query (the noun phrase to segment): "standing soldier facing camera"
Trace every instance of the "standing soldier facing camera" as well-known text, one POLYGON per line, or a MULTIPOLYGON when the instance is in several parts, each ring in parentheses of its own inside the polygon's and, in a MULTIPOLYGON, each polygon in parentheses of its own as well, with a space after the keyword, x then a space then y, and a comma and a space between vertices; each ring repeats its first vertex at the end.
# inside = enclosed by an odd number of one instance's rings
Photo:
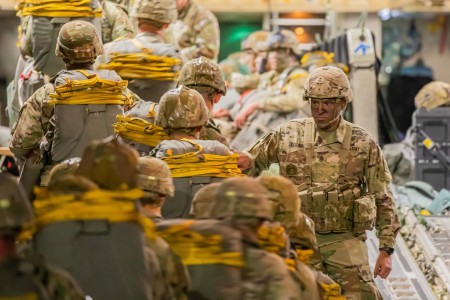
POLYGON ((347 104, 353 100, 353 93, 346 75, 342 70, 331 66, 316 69, 306 78, 304 100, 309 102, 313 118, 292 120, 274 129, 246 150, 248 156, 244 154, 240 159, 240 167, 256 173, 268 168, 271 163, 278 163, 280 167, 280 174, 290 179, 297 185, 302 204, 302 211, 312 218, 315 224, 316 234, 324 270, 333 279, 341 285, 345 296, 355 299, 382 299, 375 285, 369 266, 365 230, 371 230, 375 225, 378 232, 380 252, 376 263, 374 275, 386 278, 392 270, 391 256, 394 250, 395 238, 400 227, 395 209, 395 203, 390 188, 391 176, 380 148, 373 138, 363 129, 343 119, 341 115, 347 104))

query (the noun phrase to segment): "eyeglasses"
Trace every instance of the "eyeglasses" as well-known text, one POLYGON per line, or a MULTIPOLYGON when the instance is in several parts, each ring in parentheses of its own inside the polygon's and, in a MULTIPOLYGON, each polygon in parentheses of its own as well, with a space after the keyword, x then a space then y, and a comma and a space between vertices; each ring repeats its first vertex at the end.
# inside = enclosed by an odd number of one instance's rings
POLYGON ((323 108, 330 108, 334 107, 338 102, 339 104, 339 99, 335 98, 326 98, 322 99, 310 99, 310 103, 312 108, 319 108, 320 104, 322 104, 323 108))

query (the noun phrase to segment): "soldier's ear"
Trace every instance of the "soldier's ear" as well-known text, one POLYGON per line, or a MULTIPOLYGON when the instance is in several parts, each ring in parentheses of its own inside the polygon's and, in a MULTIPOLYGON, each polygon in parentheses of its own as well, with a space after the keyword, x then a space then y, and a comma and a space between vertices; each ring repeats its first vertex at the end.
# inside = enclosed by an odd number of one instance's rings
POLYGON ((341 100, 339 103, 341 111, 342 112, 344 112, 347 106, 347 102, 345 100, 341 100))

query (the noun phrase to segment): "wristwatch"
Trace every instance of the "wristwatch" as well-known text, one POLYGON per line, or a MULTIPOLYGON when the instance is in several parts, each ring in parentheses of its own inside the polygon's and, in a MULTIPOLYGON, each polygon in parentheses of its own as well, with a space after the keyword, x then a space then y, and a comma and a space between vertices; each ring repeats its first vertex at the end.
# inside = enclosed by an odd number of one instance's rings
POLYGON ((392 255, 394 252, 394 248, 390 247, 383 247, 379 249, 380 251, 384 250, 386 252, 390 255, 392 255))

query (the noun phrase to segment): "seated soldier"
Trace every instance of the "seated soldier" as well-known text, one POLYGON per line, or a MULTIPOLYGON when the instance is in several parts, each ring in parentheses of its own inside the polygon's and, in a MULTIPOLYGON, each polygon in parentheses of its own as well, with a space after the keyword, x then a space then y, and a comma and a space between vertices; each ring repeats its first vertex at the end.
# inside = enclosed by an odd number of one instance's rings
POLYGON ((161 212, 161 208, 167 196, 174 197, 174 186, 169 166, 163 161, 159 159, 147 156, 138 158, 138 185, 144 192, 144 196, 140 199, 141 207, 141 212, 147 217, 156 222, 160 222, 163 218, 161 212))
POLYGON ((171 169, 175 185, 175 196, 167 200, 162 207, 163 218, 171 218, 188 217, 192 199, 196 191, 204 185, 223 180, 224 177, 241 176, 241 172, 237 167, 237 155, 232 153, 227 147, 219 142, 210 140, 199 140, 200 132, 208 121, 208 110, 202 97, 197 91, 183 86, 168 92, 162 97, 155 123, 166 131, 171 139, 163 141, 153 150, 153 155, 167 162, 171 169))
POLYGON ((80 300, 85 299, 84 294, 69 274, 57 268, 49 266, 42 262, 42 259, 35 257, 29 253, 23 258, 23 253, 19 253, 17 246, 19 234, 23 227, 33 219, 33 212, 29 201, 26 196, 24 191, 15 178, 8 174, 0 173, 0 212, 0 299, 57 299, 80 300))
POLYGON ((161 35, 163 30, 171 23, 176 20, 177 14, 176 6, 173 0, 138 0, 133 3, 131 14, 138 26, 138 34, 133 38, 123 39, 111 42, 105 45, 105 54, 97 59, 97 69, 105 69, 114 70, 123 78, 129 80, 129 88, 143 99, 147 101, 158 102, 162 95, 167 91, 175 87, 175 79, 177 78, 181 65, 180 55, 174 46, 165 42, 161 35))
POLYGON ((165 282, 158 257, 150 246, 156 238, 151 221, 140 215, 136 203, 143 193, 137 186, 137 153, 130 147, 114 139, 92 142, 83 154, 80 165, 75 169, 76 164, 61 163, 53 169, 48 188, 39 188, 34 205, 37 216, 31 227, 33 238, 33 245, 36 251, 44 256, 50 263, 63 268, 71 273, 86 293, 94 299, 163 299, 169 292, 169 286, 165 282))

